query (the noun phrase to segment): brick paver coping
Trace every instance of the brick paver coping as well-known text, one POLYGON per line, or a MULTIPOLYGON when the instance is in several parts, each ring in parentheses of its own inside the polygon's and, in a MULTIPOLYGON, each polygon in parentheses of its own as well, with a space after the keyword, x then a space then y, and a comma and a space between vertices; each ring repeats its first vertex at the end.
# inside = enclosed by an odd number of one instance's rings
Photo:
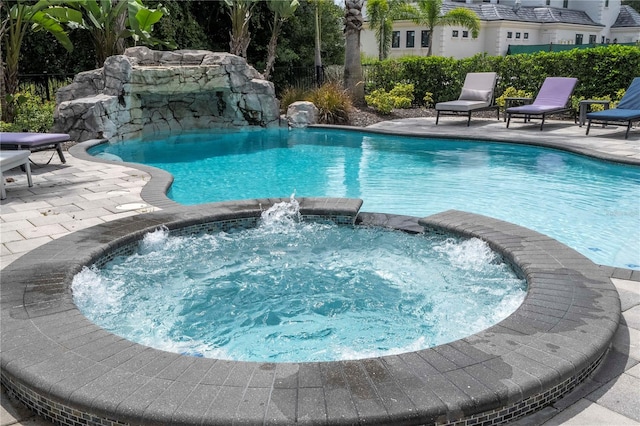
POLYGON ((128 250, 142 235, 164 225, 174 232, 224 229, 228 226, 250 226, 264 209, 281 199, 269 199, 169 208, 84 229, 51 242, 17 259, 2 271, 0 300, 2 381, 10 392, 43 416, 64 425, 97 424, 398 424, 497 424, 521 417, 554 402, 591 374, 606 354, 620 318, 620 304, 617 292, 604 271, 582 255, 552 239, 522 227, 491 218, 458 211, 449 211, 423 218, 357 212, 362 201, 350 199, 300 199, 301 211, 306 218, 322 217, 355 223, 391 227, 411 232, 441 232, 481 238, 504 257, 528 282, 528 293, 522 305, 509 318, 475 335, 430 349, 391 356, 350 361, 302 363, 273 363, 239 362, 191 357, 157 350, 127 341, 98 327, 81 314, 73 302, 70 286, 73 276, 84 267, 128 250))

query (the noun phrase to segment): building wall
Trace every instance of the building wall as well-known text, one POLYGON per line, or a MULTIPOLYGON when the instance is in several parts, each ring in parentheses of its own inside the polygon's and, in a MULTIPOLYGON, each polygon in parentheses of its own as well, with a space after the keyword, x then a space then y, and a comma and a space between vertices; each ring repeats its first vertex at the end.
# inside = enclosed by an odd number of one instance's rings
MULTIPOLYGON (((535 23, 511 21, 482 21, 478 39, 472 39, 470 32, 467 37, 463 37, 463 27, 436 27, 432 41, 432 55, 459 58, 469 57, 479 53, 486 53, 490 55, 505 55, 509 45, 564 44, 576 44, 576 34, 582 34, 582 44, 588 44, 594 37, 596 43, 606 43, 613 42, 624 43, 640 41, 640 28, 617 28, 611 29, 620 11, 621 0, 568 0, 568 8, 585 11, 593 21, 605 26, 583 25, 559 23, 535 23), (455 37, 453 31, 459 32, 455 37), (511 37, 507 36, 511 31, 511 37)), ((428 50, 420 45, 421 31, 425 29, 409 21, 395 21, 393 30, 400 31, 400 48, 390 48, 390 57, 400 57, 410 55, 426 55, 428 50), (415 32, 415 43, 413 48, 406 48, 406 32, 410 30, 415 32)), ((362 51, 368 56, 379 57, 374 31, 368 30, 366 24, 361 36, 362 51)), ((546 0, 520 0, 522 6, 546 6, 546 0)), ((565 0, 550 0, 550 6, 562 8, 565 0)), ((500 5, 513 5, 517 0, 500 0, 500 5)), ((465 0, 466 3, 482 3, 482 0, 465 0)), ((492 4, 499 1, 491 0, 492 4)))

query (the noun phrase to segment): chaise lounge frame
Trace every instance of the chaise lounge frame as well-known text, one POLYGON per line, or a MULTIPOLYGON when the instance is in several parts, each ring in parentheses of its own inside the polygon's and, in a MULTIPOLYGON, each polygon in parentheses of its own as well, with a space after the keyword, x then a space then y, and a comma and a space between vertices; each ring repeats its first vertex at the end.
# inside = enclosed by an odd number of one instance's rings
POLYGON ((640 77, 635 77, 616 108, 607 110, 589 113, 587 115, 588 122, 586 132, 588 136, 592 123, 606 125, 610 124, 618 126, 626 126, 625 139, 627 139, 634 121, 640 121, 640 77))
POLYGON ((466 75, 462 90, 458 100, 437 103, 435 107, 436 111, 436 126, 439 122, 440 116, 467 116, 467 126, 469 126, 472 114, 476 112, 486 111, 495 109, 499 121, 499 106, 494 103, 494 96, 497 79, 497 73, 493 72, 483 72, 479 73, 469 73, 466 75), (470 99, 469 96, 465 96, 465 90, 473 92, 483 91, 489 97, 474 99, 473 93, 470 99))
POLYGON ((51 149, 56 150, 61 163, 66 163, 62 148, 62 144, 71 140, 71 135, 59 133, 44 133, 22 132, 0 132, 0 148, 4 150, 28 150, 34 152, 51 149))
POLYGON ((575 120, 575 112, 570 105, 570 99, 577 82, 577 78, 567 77, 547 77, 543 83, 537 95, 532 104, 509 108, 505 112, 507 115, 507 123, 506 127, 509 128, 511 118, 524 118, 525 123, 534 119, 541 118, 540 130, 542 130, 547 116, 550 115, 573 111, 575 120))

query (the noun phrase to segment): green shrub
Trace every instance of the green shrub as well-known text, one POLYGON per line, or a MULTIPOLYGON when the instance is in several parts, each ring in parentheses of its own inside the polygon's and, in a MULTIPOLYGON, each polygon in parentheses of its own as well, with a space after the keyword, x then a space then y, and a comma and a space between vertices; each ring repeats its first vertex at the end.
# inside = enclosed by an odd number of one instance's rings
POLYGON ((351 99, 347 91, 342 88, 340 84, 333 82, 323 84, 320 88, 312 89, 307 95, 305 100, 312 102, 319 110, 319 122, 326 124, 345 124, 349 123, 349 113, 352 108, 352 104, 351 99))
POLYGON ((394 107, 395 103, 394 101, 387 91, 383 89, 377 89, 370 94, 365 96, 365 100, 368 105, 376 109, 381 113, 386 115, 390 113, 394 107))
POLYGON ((298 87, 291 87, 291 86, 284 89, 281 94, 280 101, 280 111, 284 114, 292 103, 305 100, 308 95, 308 92, 302 88, 298 87))
POLYGON ((505 103, 505 98, 510 97, 514 97, 531 98, 533 97, 532 93, 524 90, 520 90, 510 86, 506 88, 500 97, 496 98, 495 103, 500 106, 500 108, 504 109, 505 103))
POLYGON ((387 92, 383 89, 379 89, 370 94, 365 96, 365 100, 369 106, 374 108, 383 114, 389 114, 393 108, 410 108, 414 99, 414 88, 413 84, 404 84, 400 83, 395 85, 391 91, 387 92))
POLYGON ((575 97, 590 98, 608 96, 615 100, 620 88, 626 88, 637 75, 640 64, 640 50, 639 46, 610 45, 592 48, 553 52, 499 56, 476 55, 470 58, 456 59, 433 56, 423 57, 413 56, 379 61, 368 66, 366 90, 370 94, 379 89, 390 90, 398 83, 409 83, 414 85, 414 98, 427 101, 420 94, 431 92, 431 102, 435 103, 457 99, 467 72, 498 72, 499 80, 496 90, 496 96, 504 95, 507 88, 512 87, 525 93, 536 94, 547 76, 571 76, 579 79, 574 92, 575 97))
POLYGON ((426 107, 428 108, 435 105, 434 101, 433 100, 433 93, 431 92, 426 92, 424 98, 423 96, 423 101, 426 107))
POLYGON ((46 132, 50 130, 53 125, 53 115, 56 104, 52 101, 44 101, 39 97, 30 93, 26 92, 17 94, 8 97, 8 102, 14 103, 14 117, 11 123, 0 122, 0 130, 4 131, 19 132, 46 132))

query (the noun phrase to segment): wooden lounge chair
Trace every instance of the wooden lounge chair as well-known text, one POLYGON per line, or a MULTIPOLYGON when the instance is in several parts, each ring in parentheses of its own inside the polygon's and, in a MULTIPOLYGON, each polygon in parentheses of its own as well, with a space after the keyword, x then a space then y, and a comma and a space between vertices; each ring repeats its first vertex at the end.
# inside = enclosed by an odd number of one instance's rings
POLYGON ((523 117, 525 122, 529 121, 533 118, 541 118, 540 130, 544 129, 543 128, 546 116, 551 114, 555 114, 572 110, 570 103, 570 98, 574 90, 578 79, 569 77, 547 77, 544 81, 537 95, 532 104, 508 108, 505 112, 507 115, 507 123, 506 127, 508 128, 512 117, 523 117))
POLYGON ((610 109, 602 111, 588 113, 587 116, 588 123, 586 133, 588 136, 592 122, 593 124, 602 124, 627 125, 625 136, 627 140, 633 121, 640 121, 640 77, 635 77, 625 94, 615 109, 610 109))
POLYGON ((33 186, 29 159, 30 151, 22 150, 15 151, 0 151, 0 170, 1 186, 0 199, 5 199, 6 197, 5 183, 3 173, 6 171, 16 167, 23 166, 26 172, 29 187, 33 186))
POLYGON ((0 148, 3 150, 28 150, 34 152, 49 149, 56 149, 61 163, 66 163, 62 149, 62 143, 70 141, 70 135, 59 133, 42 133, 20 132, 0 132, 0 148))
POLYGON ((436 121, 436 125, 438 124, 440 115, 467 115, 467 125, 469 127, 472 113, 487 110, 495 109, 499 118, 499 107, 494 104, 494 93, 497 76, 496 72, 484 72, 480 73, 469 73, 467 74, 458 100, 437 103, 435 106, 437 112, 436 121))

